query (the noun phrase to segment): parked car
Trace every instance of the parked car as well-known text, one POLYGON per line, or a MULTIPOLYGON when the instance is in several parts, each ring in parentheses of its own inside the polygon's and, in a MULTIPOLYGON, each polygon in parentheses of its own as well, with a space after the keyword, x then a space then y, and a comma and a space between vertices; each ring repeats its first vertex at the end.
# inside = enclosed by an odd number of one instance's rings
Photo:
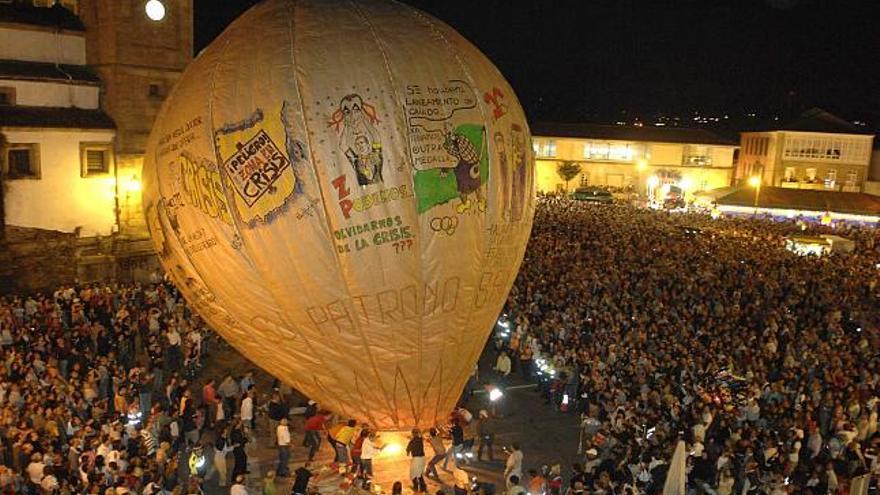
POLYGON ((604 204, 611 204, 614 202, 614 198, 611 192, 603 189, 593 187, 577 188, 571 197, 576 200, 592 202, 604 204))

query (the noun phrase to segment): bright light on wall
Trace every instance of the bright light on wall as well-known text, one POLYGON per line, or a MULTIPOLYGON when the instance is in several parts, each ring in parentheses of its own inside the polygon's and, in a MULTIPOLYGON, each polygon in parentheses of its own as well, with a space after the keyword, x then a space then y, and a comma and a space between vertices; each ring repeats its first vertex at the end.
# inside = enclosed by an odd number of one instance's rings
POLYGON ((639 172, 643 171, 647 169, 648 163, 646 159, 642 158, 637 161, 637 168, 639 172))
POLYGON ((159 0, 148 0, 145 5, 145 12, 147 16, 150 20, 158 22, 164 19, 166 14, 166 9, 164 4, 159 0))
POLYGON ((125 191, 129 193, 133 193, 140 192, 142 188, 141 181, 134 175, 133 175, 123 183, 123 187, 125 191))
POLYGON ((756 188, 761 185, 761 178, 758 176, 753 176, 748 179, 748 183, 751 187, 756 188))

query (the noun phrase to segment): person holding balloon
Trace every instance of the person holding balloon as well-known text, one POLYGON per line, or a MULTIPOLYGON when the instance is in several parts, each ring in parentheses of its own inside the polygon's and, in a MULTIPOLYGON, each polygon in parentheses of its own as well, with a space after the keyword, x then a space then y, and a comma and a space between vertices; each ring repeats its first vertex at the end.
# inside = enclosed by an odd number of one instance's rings
POLYGON ((412 487, 415 492, 424 493, 427 491, 426 483, 423 475, 424 473, 426 461, 425 456, 424 442, 420 430, 416 428, 412 430, 412 436, 406 448, 406 452, 411 458, 409 476, 412 481, 412 487))

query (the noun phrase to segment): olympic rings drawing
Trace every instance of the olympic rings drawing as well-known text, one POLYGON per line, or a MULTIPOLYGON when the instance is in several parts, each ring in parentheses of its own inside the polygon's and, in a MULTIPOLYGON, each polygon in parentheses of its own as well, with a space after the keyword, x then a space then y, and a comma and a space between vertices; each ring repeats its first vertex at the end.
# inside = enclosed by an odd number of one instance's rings
POLYGON ((450 236, 454 234, 457 228, 459 222, 458 217, 442 216, 444 217, 435 217, 430 220, 430 226, 433 232, 444 233, 450 236))

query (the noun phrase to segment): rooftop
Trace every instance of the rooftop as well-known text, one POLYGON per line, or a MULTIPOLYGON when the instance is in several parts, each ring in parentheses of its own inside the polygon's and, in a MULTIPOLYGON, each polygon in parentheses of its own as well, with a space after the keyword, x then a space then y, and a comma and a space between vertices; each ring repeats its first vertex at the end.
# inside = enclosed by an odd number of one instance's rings
POLYGON ((116 129, 115 122, 104 111, 96 109, 64 108, 20 106, 0 106, 0 127, 68 128, 91 129, 116 129))
MULTIPOLYGON (((803 210, 822 212, 829 211, 843 213, 880 215, 880 197, 865 193, 811 190, 761 186, 758 202, 758 207, 765 208, 803 210)), ((750 207, 754 206, 755 196, 755 190, 749 187, 741 187, 733 190, 717 199, 718 204, 750 207)))
POLYGON ((73 12, 58 4, 51 7, 35 7, 30 3, 0 3, 0 23, 26 24, 28 25, 62 29, 72 31, 84 32, 85 28, 81 20, 73 12))
POLYGON ((0 59, 0 79, 30 80, 64 82, 92 84, 96 85, 100 84, 100 80, 96 73, 86 66, 48 63, 0 59))
POLYGON ((863 127, 856 126, 847 121, 820 108, 813 108, 804 112, 797 118, 786 123, 781 124, 774 122, 758 126, 750 131, 788 131, 844 134, 873 135, 874 133, 863 127))
POLYGON ((725 138, 713 132, 706 129, 682 128, 678 127, 634 126, 625 126, 583 123, 535 123, 530 125, 532 136, 567 138, 650 142, 736 146, 737 142, 725 138))

